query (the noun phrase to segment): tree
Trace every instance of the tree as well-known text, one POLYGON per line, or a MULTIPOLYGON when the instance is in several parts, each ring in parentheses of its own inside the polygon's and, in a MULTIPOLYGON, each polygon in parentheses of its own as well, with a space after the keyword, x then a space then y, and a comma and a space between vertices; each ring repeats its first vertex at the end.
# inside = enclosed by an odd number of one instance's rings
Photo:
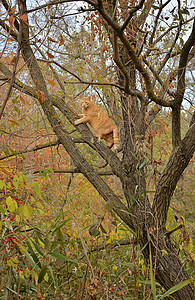
MULTIPOLYGON (((55 69, 56 65, 73 76, 81 83, 98 86, 114 87, 119 90, 120 100, 118 106, 114 107, 116 122, 119 115, 122 119, 121 140, 121 156, 109 149, 102 143, 96 139, 91 140, 92 134, 86 124, 76 126, 76 130, 80 133, 81 138, 73 139, 57 113, 57 109, 64 115, 73 126, 77 115, 62 96, 50 94, 46 82, 41 66, 38 62, 39 57, 35 52, 36 47, 41 50, 32 39, 29 18, 31 13, 44 9, 51 12, 50 21, 47 13, 47 22, 52 26, 52 20, 56 17, 52 13, 52 7, 56 7, 55 13, 59 15, 58 21, 62 23, 64 19, 60 5, 68 1, 53 1, 28 10, 25 0, 18 0, 18 13, 9 6, 6 0, 1 2, 8 14, 9 25, 6 19, 1 19, 0 23, 2 27, 18 44, 17 52, 12 73, 3 63, 0 63, 0 69, 11 86, 1 107, 0 118, 3 113, 11 92, 12 88, 23 92, 37 99, 53 130, 58 140, 69 154, 77 170, 83 174, 115 212, 129 227, 135 233, 137 242, 142 247, 145 260, 155 265, 155 278, 166 290, 186 280, 188 276, 170 239, 171 232, 166 231, 167 215, 173 193, 182 174, 188 165, 195 149, 195 113, 193 114, 189 128, 182 140, 181 135, 181 110, 186 88, 186 73, 187 67, 193 57, 195 36, 195 23, 190 16, 190 9, 181 6, 180 0, 175 8, 167 8, 171 1, 161 2, 150 0, 146 2, 142 0, 138 3, 133 1, 107 1, 97 0, 84 1, 78 13, 89 13, 88 19, 92 21, 92 36, 94 33, 94 26, 97 25, 97 32, 102 33, 110 41, 112 56, 115 66, 117 82, 88 82, 75 74, 59 63, 49 51, 46 62, 54 65, 53 72, 63 92, 65 92, 64 85, 61 81, 55 69), (172 113, 172 152, 163 171, 159 177, 152 205, 149 200, 146 185, 146 166, 148 167, 146 147, 147 132, 149 125, 154 119, 162 107, 170 108, 172 113), (76 145, 79 141, 87 144, 103 158, 109 166, 112 173, 120 179, 124 195, 123 203, 87 160, 76 145), (16 77, 16 72, 20 51, 24 61, 27 66, 33 82, 29 87, 16 77), (186 34, 187 38, 184 43, 182 35, 189 23, 191 29, 186 34), (163 41, 166 37, 170 40, 165 49, 163 41), (172 80, 176 80, 175 90, 172 86, 172 80)), ((188 298, 193 300, 194 294, 193 287, 190 283, 173 294, 176 299, 188 298)), ((60 44, 65 43, 62 35, 60 44)), ((41 22, 39 18, 35 22, 41 22)))

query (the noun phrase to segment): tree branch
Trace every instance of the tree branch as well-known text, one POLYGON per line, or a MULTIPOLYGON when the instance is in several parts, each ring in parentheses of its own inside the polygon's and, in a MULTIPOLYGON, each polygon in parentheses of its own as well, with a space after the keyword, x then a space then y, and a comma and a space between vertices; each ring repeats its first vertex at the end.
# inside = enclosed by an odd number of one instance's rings
POLYGON ((120 27, 107 13, 104 8, 101 0, 99 0, 98 3, 98 11, 107 22, 116 32, 121 41, 127 50, 127 51, 133 62, 137 70, 142 74, 146 87, 146 91, 149 98, 157 104, 167 107, 171 107, 172 106, 172 102, 170 101, 166 101, 158 97, 154 94, 150 77, 147 71, 144 67, 141 60, 141 57, 137 57, 137 56, 130 43, 128 39, 123 32, 120 27))
POLYGON ((189 129, 186 134, 185 138, 181 141, 180 146, 175 149, 170 157, 168 162, 158 182, 156 191, 153 202, 152 210, 155 220, 156 224, 159 226, 165 226, 167 217, 168 210, 170 205, 170 200, 172 196, 180 177, 185 169, 188 165, 190 160, 193 156, 195 149, 195 123, 189 129))
POLYGON ((18 42, 18 46, 15 58, 14 63, 13 71, 10 79, 9 89, 8 89, 6 97, 3 102, 1 107, 0 114, 0 120, 2 116, 8 100, 12 90, 13 84, 15 80, 16 73, 16 69, 18 64, 20 51, 21 49, 21 43, 22 33, 22 29, 20 25, 19 27, 18 42))
MULTIPOLYGON (((80 173, 83 174, 76 168, 72 169, 53 169, 53 172, 57 174, 76 174, 80 173)), ((103 176, 112 176, 113 174, 113 172, 111 171, 97 171, 98 175, 103 176)), ((41 172, 43 170, 36 170, 38 171, 34 171, 33 174, 36 174, 41 172)))
MULTIPOLYGON (((52 102, 49 96, 44 79, 39 66, 35 58, 32 50, 29 43, 29 29, 27 25, 23 24, 22 54, 25 61, 26 62, 35 85, 41 96, 39 98, 39 102, 53 129, 57 137, 72 159, 74 164, 96 189, 106 202, 110 200, 114 203, 115 211, 119 216, 128 226, 134 230, 134 226, 132 221, 129 215, 127 207, 125 206, 113 192, 109 186, 105 182, 81 154, 79 150, 59 119, 55 109, 53 107, 52 102)), ((19 0, 19 4, 20 14, 23 14, 26 10, 26 0, 19 0)), ((106 148, 111 157, 111 153, 115 159, 118 159, 116 155, 110 149, 106 148)), ((103 143, 101 146, 97 141, 94 143, 98 150, 103 147, 103 143)))
POLYGON ((195 18, 194 20, 192 30, 192 31, 188 39, 185 43, 183 47, 181 52, 178 70, 178 77, 177 86, 177 90, 175 94, 175 101, 179 104, 181 104, 185 90, 185 80, 186 66, 188 62, 188 57, 191 49, 195 43, 195 18))
MULTIPOLYGON (((27 10, 26 8, 25 14, 26 13, 30 13, 41 9, 46 7, 58 4, 61 4, 71 2, 77 2, 77 0, 55 0, 53 1, 49 1, 48 3, 38 6, 35 8, 27 10)), ((87 0, 89 1, 85 1, 94 6, 97 4, 95 1, 93 1, 87 0)))
POLYGON ((16 152, 9 155, 10 156, 4 155, 0 157, 0 161, 6 159, 8 159, 12 157, 16 157, 15 156, 23 154, 37 151, 43 149, 54 146, 58 145, 61 143, 58 141, 55 141, 51 142, 39 145, 34 147, 30 149, 20 150, 22 151, 16 151, 16 152))
POLYGON ((144 4, 145 0, 140 0, 140 3, 136 6, 131 9, 129 13, 129 15, 126 19, 121 27, 122 32, 127 26, 130 20, 137 11, 141 8, 142 8, 143 4, 144 4))
POLYGON ((195 42, 195 19, 194 19, 192 31, 188 39, 184 45, 182 49, 180 57, 178 74, 177 89, 175 94, 174 105, 172 109, 172 142, 173 148, 177 147, 180 144, 181 140, 181 126, 180 122, 181 118, 180 113, 181 115, 181 104, 183 100, 185 89, 185 79, 186 67, 188 62, 188 58, 190 51, 193 46, 195 42))

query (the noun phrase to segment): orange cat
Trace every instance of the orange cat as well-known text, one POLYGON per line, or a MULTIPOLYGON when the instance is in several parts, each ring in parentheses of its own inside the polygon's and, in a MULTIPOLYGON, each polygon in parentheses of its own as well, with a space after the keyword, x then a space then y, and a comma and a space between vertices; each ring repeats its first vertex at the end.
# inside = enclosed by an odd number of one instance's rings
POLYGON ((118 149, 119 147, 119 132, 117 127, 111 119, 105 114, 103 110, 92 102, 89 97, 82 97, 80 101, 80 106, 81 104, 83 114, 79 114, 80 119, 77 120, 73 123, 76 125, 83 123, 87 123, 93 128, 95 132, 95 136, 99 138, 104 139, 105 141, 110 143, 109 148, 111 148, 114 144, 114 150, 118 149))

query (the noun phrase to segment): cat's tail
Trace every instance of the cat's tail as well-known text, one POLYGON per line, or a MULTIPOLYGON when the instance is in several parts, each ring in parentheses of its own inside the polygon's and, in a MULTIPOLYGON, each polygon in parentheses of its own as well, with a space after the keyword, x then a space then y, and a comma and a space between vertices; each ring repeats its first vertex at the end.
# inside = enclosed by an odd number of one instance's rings
POLYGON ((113 133, 114 145, 114 150, 117 150, 118 149, 120 145, 119 134, 118 128, 117 127, 113 129, 113 133))

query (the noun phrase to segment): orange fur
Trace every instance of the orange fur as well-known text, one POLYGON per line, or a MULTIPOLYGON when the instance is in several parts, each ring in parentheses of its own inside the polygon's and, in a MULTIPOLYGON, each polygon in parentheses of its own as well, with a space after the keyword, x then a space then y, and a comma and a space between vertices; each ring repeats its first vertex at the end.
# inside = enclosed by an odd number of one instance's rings
POLYGON ((102 139, 111 144, 107 147, 111 148, 114 144, 114 150, 118 149, 119 145, 119 132, 117 127, 111 119, 105 114, 103 110, 92 102, 89 97, 84 97, 80 99, 80 104, 82 108, 82 114, 79 115, 80 119, 79 119, 75 121, 75 125, 77 125, 83 123, 87 123, 94 129, 96 138, 97 137, 102 139))

